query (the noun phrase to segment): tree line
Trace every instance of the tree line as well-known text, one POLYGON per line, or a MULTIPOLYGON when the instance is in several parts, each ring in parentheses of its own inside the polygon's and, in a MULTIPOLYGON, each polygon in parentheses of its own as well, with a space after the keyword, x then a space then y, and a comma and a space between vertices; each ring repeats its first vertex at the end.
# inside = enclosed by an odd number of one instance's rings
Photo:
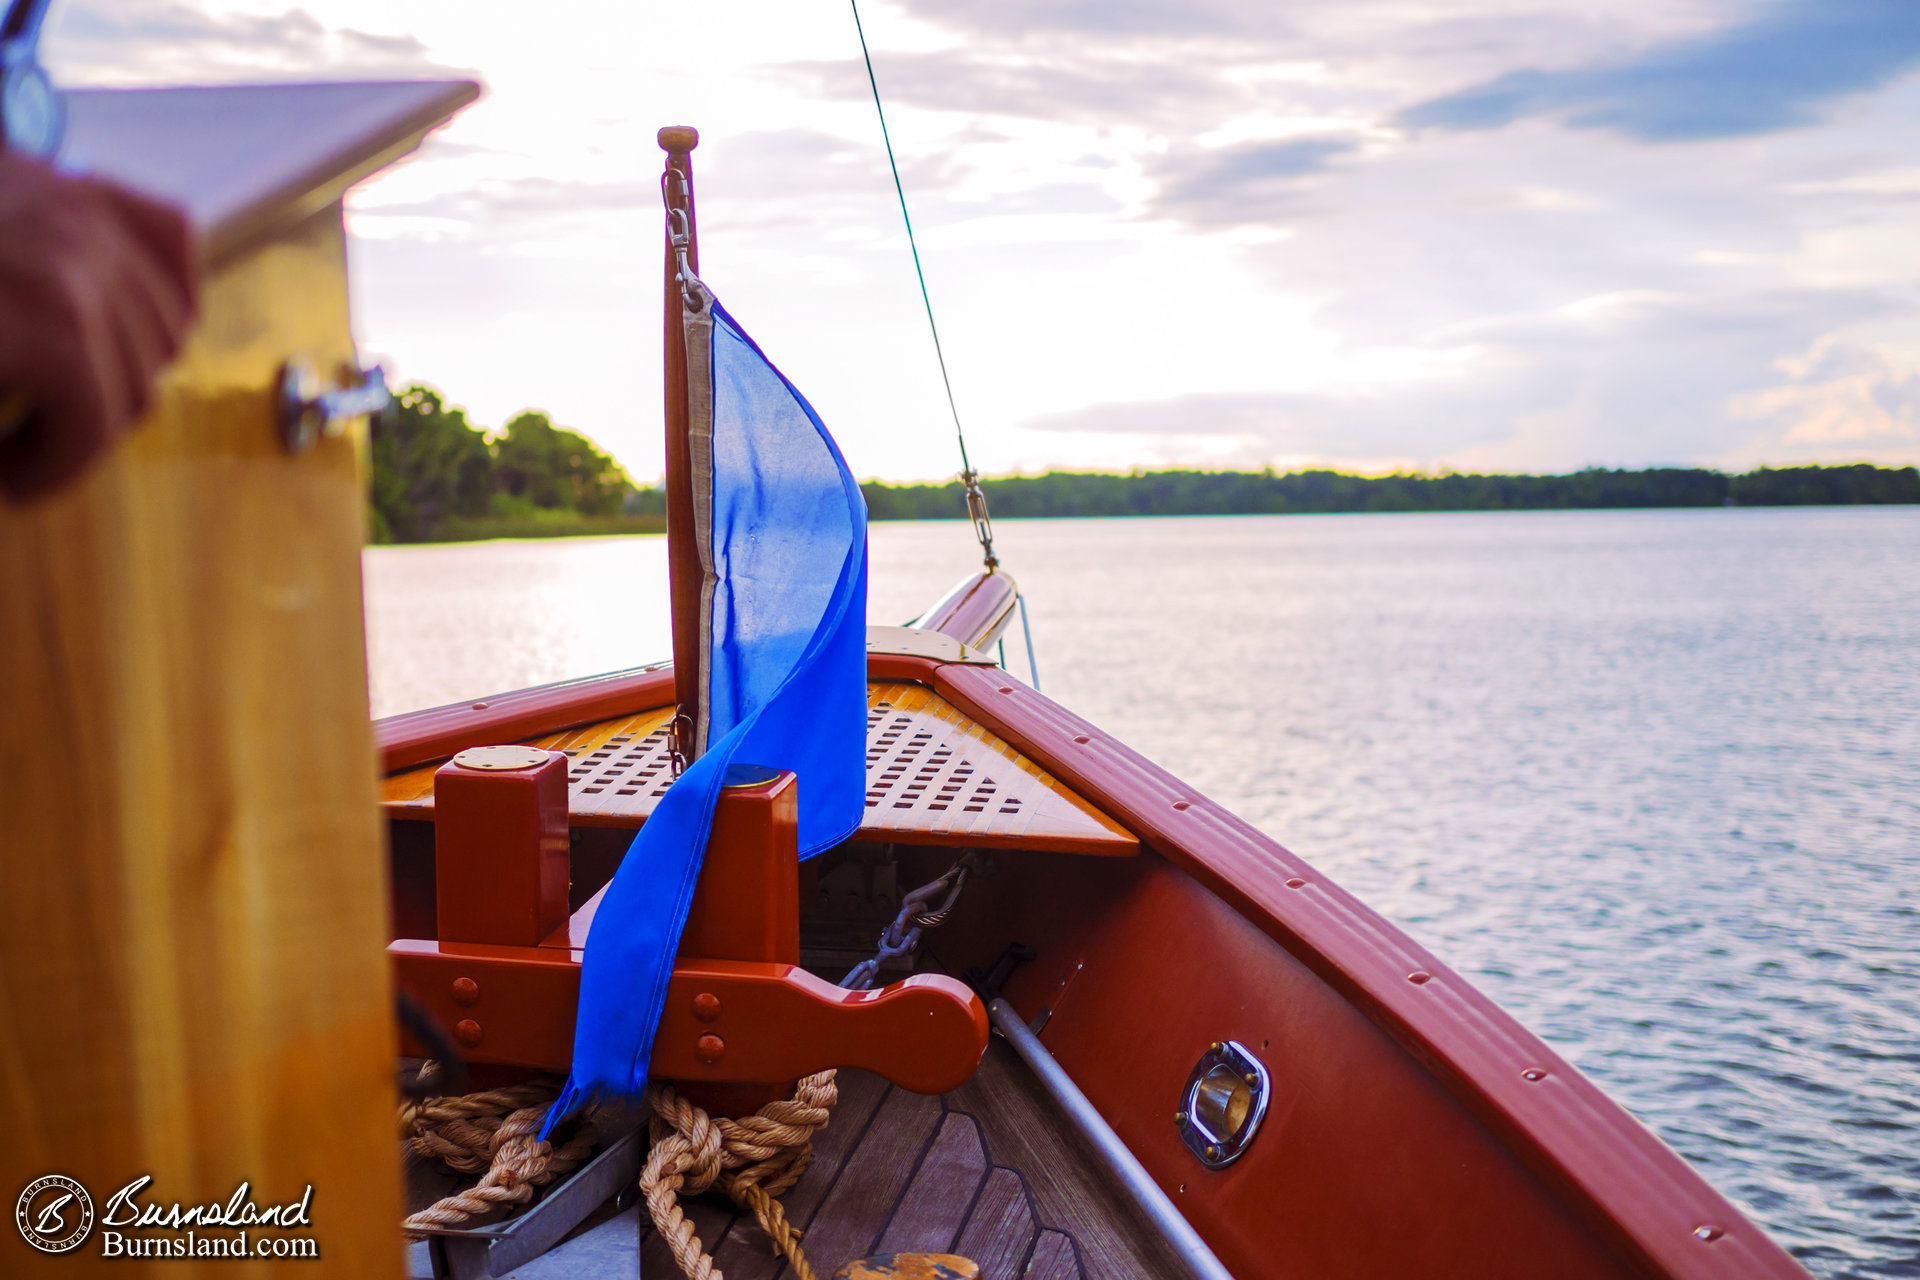
MULTIPOLYGON (((1326 470, 1238 472, 1176 470, 1119 474, 1054 472, 981 481, 995 517, 1063 517, 1736 506, 1920 503, 1920 470, 1855 464, 1760 469, 1735 476, 1709 469, 1583 470, 1563 475, 1403 474, 1369 477, 1326 470)), ((958 480, 940 484, 862 484, 871 520, 963 518, 965 514, 964 492, 958 480)))
POLYGON ((637 488, 618 464, 584 435, 555 425, 546 413, 530 409, 512 418, 499 435, 490 438, 432 388, 416 383, 400 393, 388 411, 374 419, 370 435, 370 541, 411 542, 586 532, 658 532, 663 526, 664 503, 657 491, 637 488))
MULTIPOLYGON (((1060 472, 982 480, 994 515, 1006 518, 1666 507, 1920 503, 1920 470, 1856 465, 1769 468, 1734 475, 1704 468, 1587 469, 1563 475, 1397 474, 1370 477, 1326 470, 1248 472, 1173 470, 1121 474, 1060 472)), ((432 388, 415 383, 374 423, 371 434, 370 538, 376 542, 410 542, 593 533, 660 532, 664 527, 664 496, 658 488, 635 486, 622 468, 589 439, 534 410, 523 411, 490 438, 432 388)), ((958 480, 939 484, 862 484, 872 520, 963 519, 967 507, 958 480)))

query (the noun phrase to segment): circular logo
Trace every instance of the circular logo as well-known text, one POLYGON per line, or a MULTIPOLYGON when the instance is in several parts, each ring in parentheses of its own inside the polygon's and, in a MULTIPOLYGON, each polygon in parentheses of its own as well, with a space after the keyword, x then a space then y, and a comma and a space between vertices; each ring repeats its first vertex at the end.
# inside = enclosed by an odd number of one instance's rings
POLYGON ((16 1202, 16 1224, 25 1240, 36 1249, 49 1254, 65 1254, 77 1248, 89 1237, 95 1223, 94 1207, 87 1191, 77 1180, 58 1174, 42 1176, 29 1184, 16 1202))

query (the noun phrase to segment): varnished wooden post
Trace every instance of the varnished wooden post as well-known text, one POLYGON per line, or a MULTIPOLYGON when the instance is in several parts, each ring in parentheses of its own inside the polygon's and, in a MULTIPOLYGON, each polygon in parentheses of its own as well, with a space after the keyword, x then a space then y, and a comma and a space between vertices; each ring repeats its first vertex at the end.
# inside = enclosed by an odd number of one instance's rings
POLYGON ((715 814, 709 846, 680 943, 680 954, 701 959, 796 964, 800 963, 798 870, 797 781, 793 774, 780 771, 759 779, 731 783, 723 789, 715 814))
MULTIPOLYGON (((684 305, 670 218, 665 237, 663 307, 667 532, 677 714, 675 731, 682 751, 691 759, 706 656, 706 637, 700 634, 700 599, 703 575, 696 540, 693 505, 687 367, 683 323, 684 305)), ((665 190, 669 208, 684 211, 688 237, 687 258, 690 268, 698 269, 697 231, 692 184, 690 152, 698 145, 698 132, 691 127, 673 126, 660 129, 657 142, 667 153, 665 190)))
POLYGON ((477 95, 468 83, 75 92, 71 144, 101 176, 148 181, 190 203, 206 269, 199 326, 159 385, 145 422, 82 478, 28 506, 0 501, 0 1134, 0 1189, 10 1216, 23 1188, 55 1172, 80 1184, 32 1202, 25 1221, 77 1232, 90 1196, 93 1233, 62 1254, 43 1253, 12 1220, 0 1233, 0 1276, 335 1277, 382 1280, 402 1275, 402 1188, 394 1134, 396 1037, 387 940, 387 876, 368 711, 361 572, 368 425, 362 417, 289 447, 281 373, 294 360, 341 381, 354 366, 341 193, 477 95), (202 1218, 193 1232, 127 1226, 131 1205, 108 1210, 122 1188, 146 1211, 301 1204, 297 1222, 249 1228, 243 1257, 208 1256, 240 1236, 202 1218), (129 1259, 109 1246, 136 1243, 193 1251, 129 1259), (185 172, 144 154, 154 136, 167 137, 185 172))
MULTIPOLYGON (((285 1233, 317 1241, 319 1260, 278 1265, 316 1278, 399 1276, 401 1191, 393 1137, 395 1036, 384 942, 386 888, 366 693, 360 571, 364 478, 355 459, 364 426, 293 456, 279 442, 271 399, 278 359, 292 351, 330 365, 351 361, 342 218, 337 204, 211 275, 204 287, 203 322, 164 383, 145 425, 82 481, 30 508, 0 504, 0 962, 0 1186, 10 1201, 30 1179, 60 1171, 89 1189, 99 1212, 116 1189, 151 1174, 149 1204, 222 1202, 245 1180, 261 1204, 313 1195, 312 1231, 285 1233)), ((66 1277, 127 1272, 259 1276, 277 1264, 263 1261, 129 1262, 105 1256, 104 1229, 69 1255, 36 1254, 10 1222, 0 1236, 0 1275, 66 1277)))
MULTIPOLYGON (((800 957, 798 871, 797 782, 793 773, 781 772, 756 780, 731 783, 721 793, 706 854, 681 940, 679 955, 699 960, 743 961, 797 965, 800 957)), ((792 1082, 733 1083, 676 1079, 675 1089, 714 1115, 748 1116, 767 1103, 792 1096, 792 1082)), ((703 1036, 695 1055, 724 1050, 723 1036, 703 1036)))
POLYGON ((461 752, 435 773, 435 867, 438 938, 445 942, 535 946, 566 922, 569 912, 568 758, 564 753, 516 746, 474 748, 461 752))

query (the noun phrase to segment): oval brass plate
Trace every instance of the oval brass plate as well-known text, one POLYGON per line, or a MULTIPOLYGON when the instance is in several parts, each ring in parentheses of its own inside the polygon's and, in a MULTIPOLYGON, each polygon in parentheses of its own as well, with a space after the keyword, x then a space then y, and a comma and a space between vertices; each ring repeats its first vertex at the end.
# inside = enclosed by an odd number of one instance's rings
POLYGON ((541 749, 515 745, 468 748, 455 755, 451 762, 464 768, 483 770, 519 770, 539 766, 547 761, 549 753, 541 749))

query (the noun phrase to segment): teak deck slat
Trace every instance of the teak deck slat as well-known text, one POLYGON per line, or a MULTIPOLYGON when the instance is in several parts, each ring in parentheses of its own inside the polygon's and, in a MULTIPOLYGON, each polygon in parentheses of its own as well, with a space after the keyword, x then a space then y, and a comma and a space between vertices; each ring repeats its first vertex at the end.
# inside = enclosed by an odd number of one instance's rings
MULTIPOLYGON (((867 1073, 844 1071, 838 1075, 840 1100, 827 1127, 815 1137, 813 1160, 797 1185, 782 1199, 789 1221, 806 1231, 857 1144, 864 1135, 889 1087, 884 1080, 867 1073)), ((751 1219, 737 1220, 713 1252, 717 1266, 732 1280, 773 1280, 783 1263, 772 1255, 766 1237, 751 1219)))
POLYGON ((948 1109, 970 1115, 979 1122, 991 1163, 1020 1172, 1038 1226, 1069 1235, 1077 1245, 1078 1263, 1087 1280, 1128 1280, 1185 1274, 1183 1266, 1162 1244, 1155 1228, 1137 1211, 1109 1174, 1091 1163, 1082 1142, 1029 1071, 998 1038, 990 1046, 974 1079, 943 1098, 948 1109))
POLYGON ((810 1256, 828 1263, 827 1273, 845 1261, 871 1254, 929 1149, 933 1134, 944 1118, 940 1097, 914 1094, 897 1088, 890 1089, 870 1127, 805 1233, 810 1256))
MULTIPOLYGON (((1010 746, 923 685, 878 680, 869 684, 868 777, 867 810, 857 838, 883 842, 1001 848, 1044 848, 1064 852, 1126 856, 1139 850, 1134 836, 1010 746)), ((531 740, 533 745, 570 754, 570 820, 573 825, 635 829, 641 826, 671 782, 665 730, 672 708, 662 707, 531 740)), ((383 783, 383 807, 390 817, 431 819, 435 764, 391 775, 383 783)))
MULTIPOLYGON (((813 1163, 784 1201, 789 1220, 805 1232, 804 1247, 822 1277, 857 1257, 892 1252, 956 1252, 974 1258, 994 1280, 1139 1280, 1182 1273, 1173 1257, 1157 1251, 1156 1236, 1105 1172, 1090 1164, 1064 1119, 1003 1043, 990 1047, 973 1082, 940 1098, 910 1094, 862 1071, 840 1072, 841 1101, 815 1143, 813 1163)), ((714 1195, 687 1202, 688 1214, 728 1280, 791 1280, 753 1218, 714 1195)), ((618 1264, 607 1264, 608 1242, 629 1240, 626 1216, 605 1223, 516 1272, 508 1280, 608 1280, 632 1276, 633 1249, 618 1264)), ((679 1273, 640 1210, 638 1252, 648 1277, 679 1273)))
POLYGON ((968 1212, 988 1172, 984 1148, 972 1118, 950 1113, 944 1121, 874 1250, 879 1254, 914 1251, 939 1252, 948 1250, 967 1221, 968 1212))
MULTIPOLYGON (((729 1200, 698 1197, 681 1202, 683 1209, 697 1236, 709 1250, 736 1219, 737 1212, 729 1200)), ((664 1237, 657 1231, 645 1230, 641 1242, 638 1272, 639 1277, 678 1276, 681 1272, 664 1237)), ((641 1207, 642 1223, 646 1222, 644 1203, 641 1207)))
POLYGON ((955 1251, 979 1264, 981 1280, 1017 1280, 1036 1234, 1036 1224, 1021 1176, 1009 1168, 995 1168, 989 1175, 955 1247, 955 1251))
POLYGON ((1081 1272, 1071 1239, 1062 1232, 1048 1230, 1042 1232, 1022 1276, 1022 1280, 1078 1280, 1081 1272))
MULTIPOLYGON (((890 1088, 885 1080, 866 1072, 844 1071, 837 1074, 840 1099, 833 1111, 831 1123, 815 1139, 813 1161, 799 1183, 783 1199, 790 1222, 808 1227, 872 1121, 890 1088)), ((765 1253, 764 1237, 754 1242, 765 1253)))
MULTIPOLYGON (((1156 1235, 1106 1173, 1089 1163, 1065 1121, 1004 1044, 990 1047, 973 1082, 941 1098, 909 1094, 865 1072, 840 1072, 841 1102, 815 1141, 812 1165, 783 1202, 818 1273, 824 1277, 854 1258, 889 1252, 957 1252, 975 1259, 993 1280, 1145 1280, 1182 1273, 1176 1259, 1157 1251, 1156 1235)), ((637 1262, 647 1277, 679 1274, 641 1207, 610 1219, 514 1272, 506 1280, 631 1280, 637 1262)), ((737 1212, 727 1200, 711 1194, 682 1203, 728 1280, 792 1280, 751 1215, 737 1212)))

